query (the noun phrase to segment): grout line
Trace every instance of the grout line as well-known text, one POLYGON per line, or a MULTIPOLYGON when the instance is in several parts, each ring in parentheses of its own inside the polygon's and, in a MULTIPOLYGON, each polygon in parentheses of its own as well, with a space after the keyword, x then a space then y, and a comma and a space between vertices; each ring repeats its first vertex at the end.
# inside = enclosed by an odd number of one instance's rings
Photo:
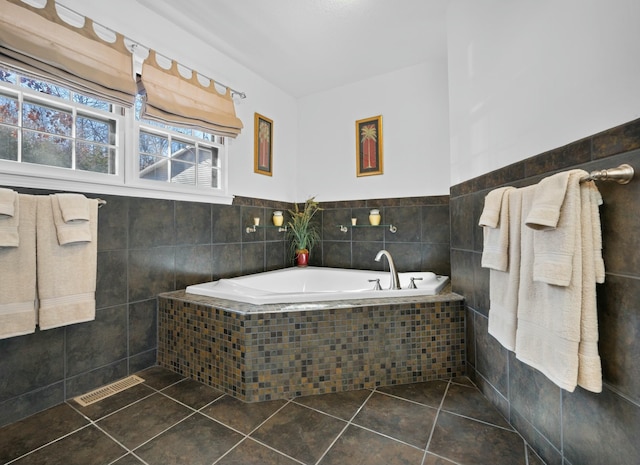
POLYGON ((87 424, 61 436, 27 452, 26 453, 7 462, 3 465, 8 465, 17 461, 32 454, 37 451, 57 442, 61 441, 63 439, 92 425, 92 423, 87 423, 87 424))
POLYGON ((452 380, 449 380, 446 387, 435 416, 434 420, 427 442, 424 450, 425 452, 423 456, 423 462, 426 457, 426 453, 428 451, 435 429, 436 425, 446 397, 452 380))
POLYGON ((344 433, 348 427, 352 425, 352 423, 355 418, 360 412, 368 401, 373 395, 376 392, 373 389, 357 410, 347 422, 345 426, 329 445, 322 454, 316 462, 318 465, 339 439, 344 433))

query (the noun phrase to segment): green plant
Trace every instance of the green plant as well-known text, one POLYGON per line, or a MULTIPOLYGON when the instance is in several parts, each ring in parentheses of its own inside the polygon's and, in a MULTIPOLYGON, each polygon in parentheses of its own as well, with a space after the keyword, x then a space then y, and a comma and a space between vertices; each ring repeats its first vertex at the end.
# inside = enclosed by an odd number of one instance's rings
POLYGON ((288 235, 291 241, 291 249, 295 256, 300 251, 309 251, 320 239, 319 225, 312 221, 315 214, 322 209, 313 196, 305 201, 304 207, 300 208, 296 202, 294 210, 288 210, 291 218, 288 222, 288 235))

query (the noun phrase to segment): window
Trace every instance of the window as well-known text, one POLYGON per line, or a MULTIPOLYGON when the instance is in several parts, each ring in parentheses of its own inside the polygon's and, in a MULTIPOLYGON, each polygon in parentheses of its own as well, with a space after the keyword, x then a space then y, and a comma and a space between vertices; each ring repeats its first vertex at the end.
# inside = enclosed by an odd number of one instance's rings
MULTIPOLYGON (((126 194, 179 199, 188 199, 206 196, 207 202, 221 196, 220 202, 231 202, 226 196, 226 178, 224 174, 226 157, 224 138, 200 131, 169 126, 151 121, 139 119, 140 99, 134 109, 129 109, 74 92, 66 88, 19 74, 6 68, 0 67, 0 184, 6 183, 4 173, 25 176, 83 183, 76 190, 92 191, 86 187, 97 184, 103 186, 98 193, 121 193, 123 188, 136 189, 126 194), (104 186, 118 186, 118 191, 111 191, 104 186)), ((44 186, 39 182, 36 187, 71 188, 60 184, 44 186)))

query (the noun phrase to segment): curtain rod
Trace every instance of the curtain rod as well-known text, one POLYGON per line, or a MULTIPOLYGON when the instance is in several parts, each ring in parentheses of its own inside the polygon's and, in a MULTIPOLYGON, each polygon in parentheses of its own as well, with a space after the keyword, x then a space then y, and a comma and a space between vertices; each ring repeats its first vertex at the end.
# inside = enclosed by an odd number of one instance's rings
MULTIPOLYGON (((157 54, 168 60, 175 61, 178 65, 196 72, 206 79, 207 79, 231 91, 232 97, 235 95, 242 99, 246 99, 246 93, 235 89, 223 83, 209 77, 187 66, 183 65, 176 60, 168 57, 156 51, 157 54)), ((134 63, 136 63, 135 49, 139 46, 147 50, 148 51, 153 49, 141 43, 126 36, 123 38, 132 45, 127 46, 133 55, 134 63)), ((82 18, 87 19, 88 17, 72 9, 53 0, 58 7, 82 18)), ((93 21, 94 27, 96 25, 112 33, 116 34, 117 32, 106 26, 93 20, 93 18, 88 18, 93 21)), ((64 17, 60 19, 64 21, 64 17)))
POLYGON ((580 179, 580 182, 604 180, 602 181, 614 181, 620 184, 627 184, 634 178, 634 168, 627 164, 623 164, 615 168, 591 171, 588 175, 580 179))

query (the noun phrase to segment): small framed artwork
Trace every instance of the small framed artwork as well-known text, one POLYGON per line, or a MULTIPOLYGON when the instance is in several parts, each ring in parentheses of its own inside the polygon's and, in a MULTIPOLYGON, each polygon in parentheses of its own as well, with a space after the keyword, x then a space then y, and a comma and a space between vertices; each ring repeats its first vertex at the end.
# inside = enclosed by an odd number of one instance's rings
POLYGON ((254 172, 265 175, 272 176, 273 150, 273 121, 270 119, 255 112, 254 123, 254 172))
POLYGON ((382 115, 359 120, 356 121, 356 158, 357 176, 379 175, 383 174, 383 145, 382 122, 382 115))

